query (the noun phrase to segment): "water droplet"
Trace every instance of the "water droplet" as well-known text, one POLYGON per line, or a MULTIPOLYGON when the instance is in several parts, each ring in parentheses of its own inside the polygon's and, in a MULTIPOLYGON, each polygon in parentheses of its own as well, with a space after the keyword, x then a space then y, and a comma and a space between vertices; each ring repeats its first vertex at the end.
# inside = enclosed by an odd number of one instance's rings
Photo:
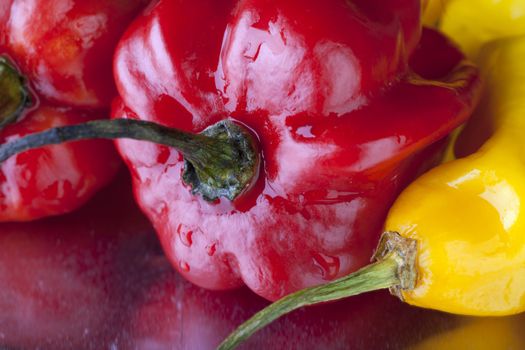
POLYGON ((332 280, 336 277, 339 272, 340 266, 340 259, 337 257, 329 256, 324 254, 318 253, 314 253, 313 258, 315 266, 319 268, 321 272, 322 278, 326 280, 332 280))
POLYGON ((187 228, 182 224, 180 224, 177 228, 177 232, 182 243, 184 245, 190 248, 193 242, 192 239, 193 235, 193 231, 187 228))
POLYGON ((180 269, 184 272, 188 272, 190 271, 190 267, 189 264, 183 261, 181 261, 179 265, 180 265, 180 269))
POLYGON ((193 242, 192 241, 193 232, 192 231, 188 231, 184 233, 180 234, 181 242, 186 246, 190 248, 193 242))
POLYGON ((209 244, 206 248, 206 251, 207 253, 210 257, 214 255, 216 251, 216 245, 215 243, 210 245, 209 244))

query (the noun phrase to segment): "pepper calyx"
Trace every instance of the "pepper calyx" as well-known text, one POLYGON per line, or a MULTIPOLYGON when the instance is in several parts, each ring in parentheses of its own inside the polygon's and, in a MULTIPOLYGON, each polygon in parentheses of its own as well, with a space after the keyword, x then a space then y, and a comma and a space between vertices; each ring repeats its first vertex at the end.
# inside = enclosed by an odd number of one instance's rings
POLYGON ((30 103, 29 92, 27 87, 25 78, 21 75, 18 72, 14 65, 10 63, 8 59, 0 56, 0 130, 4 128, 7 125, 16 122, 24 110, 30 103))
POLYGON ((417 241, 409 238, 402 237, 399 233, 388 231, 381 236, 377 249, 372 258, 373 261, 381 261, 392 256, 397 262, 397 276, 399 283, 389 288, 391 294, 403 300, 402 291, 411 290, 415 289, 418 277, 416 265, 417 253, 417 241))
POLYGON ((212 153, 205 142, 202 147, 184 155, 185 159, 185 166, 183 174, 183 181, 191 187, 193 194, 200 194, 205 200, 212 201, 222 197, 233 200, 251 186, 257 178, 260 164, 260 157, 255 146, 255 139, 245 128, 229 120, 224 120, 205 129, 201 134, 214 142, 210 147, 214 148, 212 153))

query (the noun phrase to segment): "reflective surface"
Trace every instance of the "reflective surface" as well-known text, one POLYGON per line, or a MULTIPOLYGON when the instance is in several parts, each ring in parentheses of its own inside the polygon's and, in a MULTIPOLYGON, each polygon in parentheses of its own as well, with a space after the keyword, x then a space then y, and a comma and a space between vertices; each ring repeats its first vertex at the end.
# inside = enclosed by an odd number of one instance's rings
MULTIPOLYGON (((0 225, 0 348, 15 349, 171 349, 213 349, 232 329, 268 303, 247 289, 228 292, 210 292, 192 285, 176 274, 162 254, 153 230, 132 202, 129 180, 123 175, 110 187, 77 213, 33 223, 0 225)), ((243 349, 403 349, 438 349, 445 345, 449 349, 522 349, 525 341, 524 316, 496 319, 469 319, 411 307, 402 303, 384 291, 298 311, 276 322, 256 335, 243 349)))

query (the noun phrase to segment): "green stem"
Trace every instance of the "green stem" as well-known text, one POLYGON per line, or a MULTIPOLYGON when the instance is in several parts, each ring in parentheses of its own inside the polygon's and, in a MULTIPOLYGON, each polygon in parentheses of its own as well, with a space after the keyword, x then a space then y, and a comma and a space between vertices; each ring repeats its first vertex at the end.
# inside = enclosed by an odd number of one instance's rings
POLYGON ((184 179, 192 186, 195 193, 199 193, 209 200, 214 200, 222 196, 233 200, 249 186, 257 175, 259 165, 259 157, 254 140, 250 133, 240 126, 228 120, 220 122, 207 129, 201 134, 194 134, 144 121, 125 119, 99 120, 76 125, 54 128, 38 133, 29 135, 0 146, 0 163, 12 156, 31 149, 73 141, 92 139, 117 139, 124 138, 152 142, 177 149, 183 154, 187 163, 184 179))
POLYGON ((4 58, 0 56, 0 130, 10 123, 15 122, 29 102, 29 95, 24 79, 10 63, 4 58))
POLYGON ((415 286, 416 277, 415 272, 415 258, 416 250, 415 241, 400 237, 397 233, 387 232, 382 238, 375 256, 381 261, 369 265, 354 273, 325 285, 305 289, 287 296, 265 308, 244 323, 219 345, 218 350, 227 350, 235 348, 252 335, 259 330, 282 316, 302 307, 338 300, 363 293, 382 289, 393 288, 395 293, 396 288, 411 289, 415 286))

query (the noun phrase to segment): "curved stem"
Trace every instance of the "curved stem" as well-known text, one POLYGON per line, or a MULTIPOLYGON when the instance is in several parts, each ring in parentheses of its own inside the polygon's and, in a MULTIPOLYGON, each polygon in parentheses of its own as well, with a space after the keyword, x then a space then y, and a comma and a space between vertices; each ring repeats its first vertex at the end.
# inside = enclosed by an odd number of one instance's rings
POLYGON ((224 350, 233 349, 256 332, 280 317, 302 307, 337 300, 371 291, 389 288, 400 282, 396 276, 397 265, 396 260, 390 257, 384 261, 370 265, 346 277, 326 285, 305 289, 290 295, 272 304, 259 312, 243 324, 222 343, 217 349, 224 350))
MULTIPOLYGON (((29 135, 0 146, 0 163, 15 155, 29 150, 49 145, 61 144, 66 142, 83 140, 88 139, 112 139, 125 138, 137 140, 149 141, 179 149, 186 156, 193 152, 197 138, 204 142, 199 146, 205 146, 214 143, 203 136, 190 134, 158 125, 153 123, 143 121, 127 119, 118 119, 116 120, 100 120, 74 125, 49 129, 42 132, 29 135)), ((214 148, 210 147, 212 152, 214 148)))
POLYGON ((410 289, 414 287, 416 279, 415 270, 415 260, 416 250, 415 241, 404 238, 393 232, 387 232, 382 237, 375 256, 379 261, 373 264, 369 265, 354 273, 325 285, 304 289, 285 297, 262 310, 244 323, 219 345, 218 350, 232 350, 256 332, 280 317, 302 307, 338 300, 371 291, 390 288, 396 290, 397 288, 410 289))
POLYGON ((194 192, 200 192, 207 200, 214 200, 222 196, 233 199, 249 186, 257 175, 259 158, 253 138, 244 128, 228 120, 222 121, 207 129, 201 134, 194 134, 167 127, 154 123, 144 121, 127 119, 116 119, 114 120, 99 120, 76 125, 54 128, 38 133, 29 135, 0 146, 0 163, 12 156, 33 149, 73 141, 92 139, 118 139, 122 138, 153 142, 162 145, 175 148, 183 154, 188 164, 185 177, 193 187, 194 192))

